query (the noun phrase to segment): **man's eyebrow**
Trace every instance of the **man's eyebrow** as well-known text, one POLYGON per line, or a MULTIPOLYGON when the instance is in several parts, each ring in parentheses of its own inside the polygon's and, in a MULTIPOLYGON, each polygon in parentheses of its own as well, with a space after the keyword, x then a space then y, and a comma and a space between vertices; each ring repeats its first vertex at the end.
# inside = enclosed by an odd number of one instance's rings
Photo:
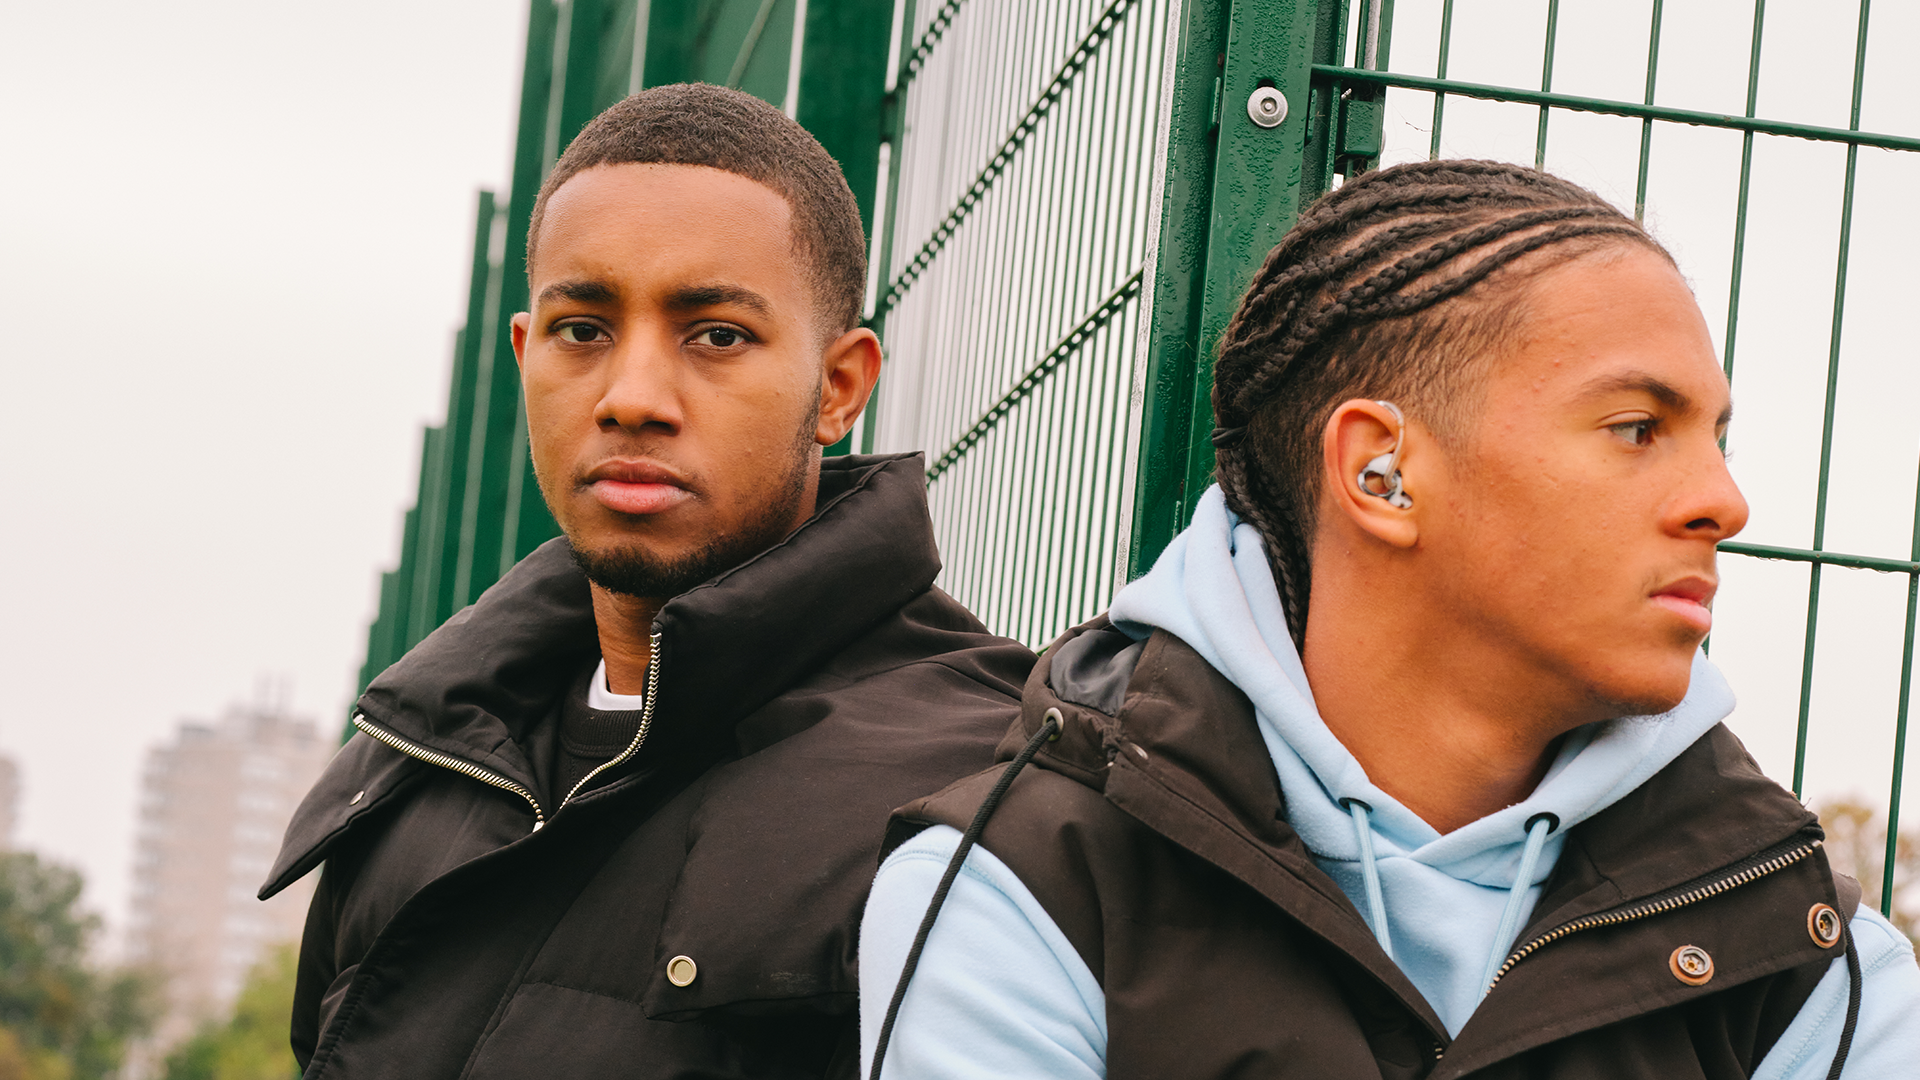
POLYGON ((673 290, 666 297, 665 304, 670 310, 687 311, 723 305, 735 305, 746 308, 766 318, 773 318, 773 306, 766 298, 747 288, 724 283, 684 286, 673 290))
MULTIPOLYGON (((1659 377, 1644 372, 1633 372, 1604 376, 1592 381, 1582 391, 1582 397, 1598 398, 1621 393, 1641 393, 1653 398, 1674 412, 1687 412, 1696 405, 1690 396, 1659 377)), ((1730 400, 1716 419, 1716 426, 1723 427, 1730 423, 1732 416, 1732 405, 1730 400)))
POLYGON ((541 304, 561 300, 590 304, 612 304, 619 299, 618 289, 605 282, 596 280, 570 280, 553 283, 542 290, 537 299, 541 304))

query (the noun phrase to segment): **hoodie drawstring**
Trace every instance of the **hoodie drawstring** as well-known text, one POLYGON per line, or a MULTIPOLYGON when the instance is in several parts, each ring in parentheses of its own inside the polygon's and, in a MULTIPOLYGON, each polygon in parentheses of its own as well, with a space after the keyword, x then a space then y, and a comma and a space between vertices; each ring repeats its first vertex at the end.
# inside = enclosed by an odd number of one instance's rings
POLYGON ((1394 955, 1379 876, 1371 838, 1371 828, 1367 816, 1371 808, 1364 801, 1347 798, 1341 800, 1342 807, 1348 810, 1354 823, 1356 837, 1360 851, 1365 888, 1369 911, 1369 924, 1376 938, 1390 960, 1394 955))
POLYGON ((1539 813, 1529 819, 1526 825, 1527 839, 1507 902, 1498 926, 1482 980, 1483 996, 1489 991, 1520 928, 1524 898, 1531 887, 1532 879, 1547 837, 1559 826, 1558 818, 1550 813, 1539 813))
MULTIPOLYGON (((1489 989, 1518 931, 1524 901, 1548 836, 1559 826, 1558 818, 1550 813, 1539 813, 1527 821, 1527 839, 1503 914, 1497 928, 1482 983, 1489 989)), ((1339 803, 1351 816, 1359 849, 1368 909, 1368 923, 1389 960, 1394 956, 1369 821, 1370 805, 1358 799, 1344 798, 1339 803)))

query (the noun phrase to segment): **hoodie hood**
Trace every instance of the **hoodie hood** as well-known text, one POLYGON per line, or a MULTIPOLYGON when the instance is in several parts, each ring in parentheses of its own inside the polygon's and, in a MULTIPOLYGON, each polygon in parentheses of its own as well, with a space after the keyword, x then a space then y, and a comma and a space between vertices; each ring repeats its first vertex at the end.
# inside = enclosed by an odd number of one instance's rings
POLYGON ((1545 778, 1527 799, 1444 835, 1378 788, 1320 718, 1256 529, 1237 521, 1216 485, 1201 498, 1192 524, 1171 543, 1148 574, 1120 591, 1109 614, 1117 628, 1140 640, 1157 627, 1183 640, 1250 699, 1283 793, 1287 819, 1320 865, 1364 912, 1367 908, 1363 838, 1371 848, 1396 961, 1456 1034, 1481 999, 1486 956, 1513 943, 1495 939, 1526 848, 1528 821, 1545 812, 1559 820, 1521 887, 1528 912, 1558 860, 1567 830, 1611 806, 1665 767, 1733 710, 1733 695, 1718 670, 1702 654, 1695 658, 1688 695, 1673 711, 1657 716, 1629 717, 1588 725, 1569 734, 1545 778), (1346 808, 1351 799, 1370 806, 1365 837, 1346 808))

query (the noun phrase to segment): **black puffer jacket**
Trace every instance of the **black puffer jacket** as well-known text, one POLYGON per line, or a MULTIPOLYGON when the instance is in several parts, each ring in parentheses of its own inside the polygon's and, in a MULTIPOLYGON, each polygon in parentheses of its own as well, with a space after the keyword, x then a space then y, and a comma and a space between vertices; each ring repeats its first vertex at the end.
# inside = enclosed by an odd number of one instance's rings
POLYGON ((326 862, 302 947, 292 1040, 308 1077, 800 1077, 854 1073, 857 922, 890 808, 985 765, 1011 718, 1033 654, 989 633, 958 603, 931 585, 940 567, 927 515, 920 457, 827 459, 816 516, 784 542, 667 604, 657 618, 651 728, 639 754, 594 778, 564 807, 536 806, 541 787, 522 747, 534 726, 554 723, 560 702, 599 648, 586 584, 561 540, 543 547, 376 681, 358 704, 363 732, 349 741, 297 812, 263 898, 326 862))

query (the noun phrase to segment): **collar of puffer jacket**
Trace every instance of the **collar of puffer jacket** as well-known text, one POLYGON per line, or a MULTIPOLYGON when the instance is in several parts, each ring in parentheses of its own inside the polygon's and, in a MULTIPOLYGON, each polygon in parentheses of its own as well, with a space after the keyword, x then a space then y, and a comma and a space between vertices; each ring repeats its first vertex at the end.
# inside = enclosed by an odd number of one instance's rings
MULTIPOLYGON (((916 454, 830 457, 822 462, 816 513, 785 540, 666 603, 657 617, 659 681, 647 757, 688 762, 754 752, 759 746, 741 745, 734 725, 932 586, 941 568, 927 510, 923 456, 916 454)), ((588 586, 564 539, 554 539, 526 557, 472 605, 455 615, 374 680, 355 708, 366 718, 415 744, 472 763, 537 790, 520 735, 549 716, 581 668, 600 650, 588 586)), ((359 748, 351 742, 296 813, 263 894, 271 894, 312 867, 354 820, 379 806, 422 766, 385 747, 359 748)))

